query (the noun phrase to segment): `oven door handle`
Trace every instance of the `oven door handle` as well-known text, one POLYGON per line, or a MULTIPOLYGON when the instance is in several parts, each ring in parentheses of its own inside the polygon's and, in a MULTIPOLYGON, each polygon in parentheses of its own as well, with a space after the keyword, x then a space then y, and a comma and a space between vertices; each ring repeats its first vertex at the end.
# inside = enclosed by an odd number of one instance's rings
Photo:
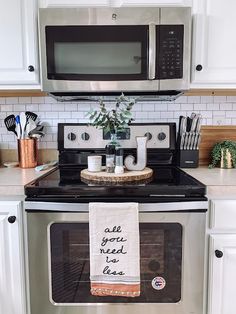
POLYGON ((155 78, 156 59, 156 24, 154 23, 150 23, 149 26, 149 56, 148 75, 148 79, 150 80, 154 80, 155 78))

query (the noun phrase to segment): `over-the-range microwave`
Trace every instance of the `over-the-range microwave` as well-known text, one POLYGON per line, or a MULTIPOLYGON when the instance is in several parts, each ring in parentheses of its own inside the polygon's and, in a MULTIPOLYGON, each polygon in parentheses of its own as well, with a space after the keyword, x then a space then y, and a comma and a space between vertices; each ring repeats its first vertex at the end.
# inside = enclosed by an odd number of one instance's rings
POLYGON ((95 99, 100 95, 112 97, 121 93, 153 99, 170 99, 175 98, 183 91, 189 89, 190 79, 191 24, 191 8, 185 7, 164 7, 107 8, 48 8, 39 10, 40 48, 42 90, 50 93, 62 100, 81 99, 95 99))

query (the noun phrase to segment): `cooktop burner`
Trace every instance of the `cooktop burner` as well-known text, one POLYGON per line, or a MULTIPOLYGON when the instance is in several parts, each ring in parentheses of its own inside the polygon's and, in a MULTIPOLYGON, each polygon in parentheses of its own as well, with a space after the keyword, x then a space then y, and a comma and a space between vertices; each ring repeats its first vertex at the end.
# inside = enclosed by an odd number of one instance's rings
POLYGON ((86 182, 80 178, 80 171, 84 168, 65 167, 67 168, 57 169, 40 179, 26 186, 25 191, 27 196, 27 200, 33 200, 35 197, 38 201, 41 197, 44 201, 53 201, 64 198, 68 201, 75 202, 82 201, 89 198, 93 201, 98 200, 103 201, 104 199, 108 200, 114 198, 119 198, 120 201, 137 201, 137 199, 142 199, 142 203, 146 199, 149 203, 151 198, 156 201, 158 199, 169 201, 174 199, 189 200, 189 198, 197 198, 205 196, 205 186, 195 179, 176 167, 172 166, 154 166, 152 178, 145 180, 133 182, 127 182, 126 184, 116 183, 117 184, 86 182))

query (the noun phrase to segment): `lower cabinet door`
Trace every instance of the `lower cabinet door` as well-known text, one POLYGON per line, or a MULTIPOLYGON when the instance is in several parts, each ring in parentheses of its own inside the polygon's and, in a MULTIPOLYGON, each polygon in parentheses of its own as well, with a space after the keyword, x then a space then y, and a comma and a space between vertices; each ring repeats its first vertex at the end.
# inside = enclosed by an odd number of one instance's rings
POLYGON ((208 314, 235 314, 236 312, 236 245, 236 234, 221 234, 219 235, 210 235, 210 250, 209 285, 208 314))
POLYGON ((21 202, 7 202, 0 202, 0 314, 26 314, 25 289, 23 260, 23 247, 22 224, 22 213, 21 202))

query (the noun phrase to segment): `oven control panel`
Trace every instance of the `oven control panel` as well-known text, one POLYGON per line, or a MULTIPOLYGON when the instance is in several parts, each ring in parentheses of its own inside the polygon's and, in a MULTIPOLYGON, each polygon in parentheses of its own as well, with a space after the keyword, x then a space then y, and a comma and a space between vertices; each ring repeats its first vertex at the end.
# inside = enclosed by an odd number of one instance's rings
MULTIPOLYGON (((59 132, 59 136, 63 133, 63 149, 103 149, 111 140, 111 136, 110 134, 91 126, 78 124, 64 124, 58 127, 63 128, 63 132, 59 132)), ((147 144, 147 148, 162 148, 166 149, 170 148, 170 124, 146 124, 132 125, 127 128, 123 131, 117 134, 117 138, 123 148, 137 148, 136 137, 139 136, 146 136, 148 139, 147 144)))

